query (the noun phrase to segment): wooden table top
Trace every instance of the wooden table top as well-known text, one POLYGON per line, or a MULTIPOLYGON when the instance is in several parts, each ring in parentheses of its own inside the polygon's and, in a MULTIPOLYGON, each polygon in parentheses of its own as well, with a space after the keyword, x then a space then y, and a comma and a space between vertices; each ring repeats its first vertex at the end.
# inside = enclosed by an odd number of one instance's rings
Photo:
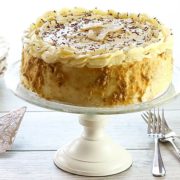
MULTIPOLYGON (((57 168, 53 163, 52 157, 57 149, 68 142, 79 136, 83 128, 77 123, 78 115, 52 111, 29 104, 14 96, 5 86, 4 80, 0 79, 0 116, 13 109, 16 109, 22 106, 27 106, 27 111, 21 125, 12 148, 12 150, 0 155, 0 179, 4 180, 7 179, 18 180, 22 179, 55 180, 86 179, 100 180, 109 179, 107 180, 126 179, 142 179, 146 180, 153 179, 159 179, 151 176, 151 167, 153 155, 154 144, 152 139, 147 136, 146 131, 147 128, 139 113, 135 113, 109 116, 111 120, 106 130, 116 142, 120 144, 129 150, 133 157, 133 164, 130 169, 122 173, 111 176, 103 177, 86 177, 69 174, 57 168)), ((172 147, 168 144, 161 144, 161 149, 162 155, 166 169, 167 175, 160 179, 180 179, 180 162, 177 158, 172 147)), ((180 134, 180 98, 179 98, 164 106, 165 110, 165 115, 167 118, 169 124, 176 132, 180 134)), ((180 141, 177 140, 177 144, 180 145, 180 141)))

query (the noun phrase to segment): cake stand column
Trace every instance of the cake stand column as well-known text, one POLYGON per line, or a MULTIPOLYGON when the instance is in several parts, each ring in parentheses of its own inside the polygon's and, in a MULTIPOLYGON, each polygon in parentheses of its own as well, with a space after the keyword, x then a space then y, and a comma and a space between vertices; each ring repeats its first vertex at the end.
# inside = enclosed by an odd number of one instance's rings
POLYGON ((59 149, 56 153, 54 159, 55 164, 60 168, 71 173, 80 175, 91 176, 105 176, 115 174, 123 171, 127 169, 131 166, 132 162, 132 158, 128 151, 113 142, 109 136, 104 132, 104 127, 107 122, 106 117, 101 115, 82 115, 79 120, 80 124, 85 128, 81 136, 73 141, 73 142, 59 149))

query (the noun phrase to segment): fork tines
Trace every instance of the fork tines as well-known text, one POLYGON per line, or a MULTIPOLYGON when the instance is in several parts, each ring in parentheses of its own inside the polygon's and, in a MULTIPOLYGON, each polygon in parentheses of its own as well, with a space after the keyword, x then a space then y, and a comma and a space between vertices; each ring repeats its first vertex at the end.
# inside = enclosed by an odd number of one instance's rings
POLYGON ((142 117, 148 125, 148 129, 147 131, 149 132, 146 132, 150 135, 160 134, 164 134, 165 130, 164 126, 165 122, 163 116, 164 118, 164 110, 162 110, 162 118, 160 118, 160 112, 158 107, 157 112, 155 111, 155 107, 153 110, 153 114, 151 110, 148 110, 150 111, 144 113, 141 115, 142 117))

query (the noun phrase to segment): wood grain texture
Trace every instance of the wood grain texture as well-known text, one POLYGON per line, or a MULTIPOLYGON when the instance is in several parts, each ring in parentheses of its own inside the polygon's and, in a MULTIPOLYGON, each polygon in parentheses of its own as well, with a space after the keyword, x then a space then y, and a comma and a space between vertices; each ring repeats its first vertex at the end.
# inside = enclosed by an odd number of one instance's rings
MULTIPOLYGON (((55 150, 65 144, 80 136, 82 129, 78 122, 78 115, 64 113, 50 112, 29 112, 26 113, 21 125, 15 141, 13 146, 13 150, 55 150)), ((134 114, 119 115, 113 116, 109 116, 110 121, 106 128, 107 133, 118 143, 124 146, 129 149, 153 149, 153 142, 151 138, 147 136, 146 132, 147 126, 140 116, 140 113, 132 113, 134 114)), ((165 115, 171 127, 180 135, 180 113, 177 113, 177 111, 168 111, 165 115)), ((179 139, 176 143, 180 143, 179 139)))
MULTIPOLYGON (((150 172, 151 172, 151 163, 153 154, 153 150, 131 150, 130 152, 132 155, 134 160, 133 165, 129 170, 122 173, 111 176, 105 177, 86 177, 74 175, 70 174, 58 169, 53 163, 52 158, 55 152, 53 151, 48 151, 28 152, 30 151, 22 152, 9 152, 5 154, 0 156, 0 180, 12 180, 16 179, 21 180, 62 180, 80 180, 78 179, 85 180, 115 180, 119 179, 126 180, 149 180, 158 179, 153 177, 150 172)), ((161 179, 173 180, 177 180, 180 178, 179 171, 179 162, 168 150, 164 148, 162 152, 164 159, 164 163, 166 167, 167 175, 161 179)))

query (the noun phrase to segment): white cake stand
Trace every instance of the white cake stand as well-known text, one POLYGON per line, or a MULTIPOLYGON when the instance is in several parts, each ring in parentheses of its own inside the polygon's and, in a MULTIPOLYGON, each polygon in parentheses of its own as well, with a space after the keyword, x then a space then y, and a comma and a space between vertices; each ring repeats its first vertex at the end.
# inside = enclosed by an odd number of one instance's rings
POLYGON ((114 143, 108 135, 104 131, 104 127, 107 122, 105 115, 110 114, 120 114, 139 111, 149 109, 155 106, 158 106, 176 97, 180 94, 180 81, 178 81, 178 77, 180 77, 180 68, 175 66, 174 71, 174 75, 172 83, 166 92, 160 96, 153 100, 148 102, 137 104, 130 105, 126 106, 119 106, 108 108, 87 107, 83 107, 67 104, 60 102, 49 101, 39 97, 35 94, 23 87, 20 82, 19 75, 19 70, 20 62, 16 62, 9 69, 5 77, 6 85, 12 90, 14 94, 23 99, 33 104, 43 107, 59 111, 82 114, 79 120, 80 124, 84 127, 84 130, 80 137, 76 139, 70 143, 60 148, 56 153, 54 157, 54 161, 56 166, 68 172, 75 174, 89 176, 105 176, 115 174, 124 171, 129 168, 132 164, 132 158, 128 151, 122 147, 114 143))

